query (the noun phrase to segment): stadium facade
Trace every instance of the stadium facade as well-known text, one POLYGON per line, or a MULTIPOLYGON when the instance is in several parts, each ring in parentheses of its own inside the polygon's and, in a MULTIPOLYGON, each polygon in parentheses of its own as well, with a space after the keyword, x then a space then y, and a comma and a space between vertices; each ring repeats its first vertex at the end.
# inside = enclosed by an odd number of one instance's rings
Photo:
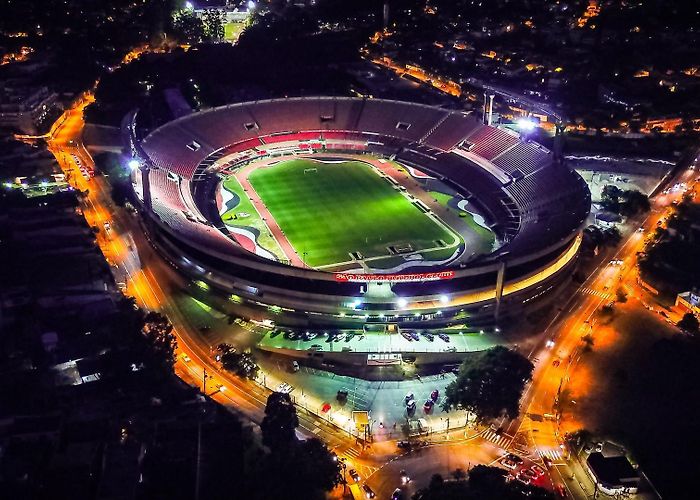
POLYGON ((239 301, 258 306, 308 325, 341 325, 371 323, 388 323, 438 326, 458 321, 482 326, 508 316, 517 316, 541 303, 569 277, 580 247, 581 229, 590 210, 590 192, 579 175, 555 161, 550 151, 513 133, 483 124, 479 119, 467 113, 411 103, 377 99, 320 97, 280 99, 234 104, 192 114, 166 123, 140 139, 134 112, 124 120, 127 144, 134 159, 133 185, 149 226, 153 243, 176 268, 190 278, 239 301), (254 160, 297 155, 369 155, 390 160, 437 178, 461 195, 482 217, 499 240, 496 250, 465 263, 440 269, 415 267, 388 274, 332 273, 274 262, 241 244, 222 221, 215 198, 222 176, 254 160))

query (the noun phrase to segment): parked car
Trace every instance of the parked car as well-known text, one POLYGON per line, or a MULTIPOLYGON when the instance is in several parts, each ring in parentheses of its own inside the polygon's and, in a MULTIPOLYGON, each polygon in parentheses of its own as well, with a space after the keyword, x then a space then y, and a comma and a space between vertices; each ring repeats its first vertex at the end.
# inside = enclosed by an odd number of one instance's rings
POLYGON ((404 399, 404 403, 407 404, 412 400, 416 399, 415 398, 413 393, 412 392, 408 392, 410 393, 407 393, 404 399))
POLYGON ((409 449, 411 448, 411 444, 409 441, 401 440, 397 442, 397 447, 400 449, 409 449))
POLYGON ((406 405, 406 410, 408 415, 410 416, 414 414, 416 409, 416 401, 414 400, 410 400, 406 405))
POLYGON ((406 484, 412 480, 406 471, 402 469, 400 472, 400 476, 402 484, 406 484))
POLYGON ((413 331, 409 333, 412 339, 416 341, 419 341, 420 339, 420 337, 418 333, 413 331))
POLYGON ((423 332, 422 334, 427 340, 432 342, 434 339, 434 335, 428 332, 423 332))
POLYGON ((411 335, 407 332, 406 331, 402 331, 401 334, 406 340, 411 341, 413 340, 411 335))
POLYGON ((276 392, 287 394, 292 392, 293 388, 290 384, 289 384, 285 382, 283 383, 282 383, 277 387, 276 392))
POLYGON ((439 397, 439 391, 438 389, 434 389, 431 393, 430 398, 436 403, 439 397))
POLYGON ((357 483, 359 483, 361 478, 360 477, 360 476, 355 469, 350 469, 349 472, 349 474, 353 480, 357 483))
POLYGON ((400 488, 396 488, 392 494, 391 499, 392 500, 402 500, 403 498, 403 493, 401 489, 400 488))
POLYGON ((435 403, 432 399, 428 399, 424 404, 423 409, 425 413, 430 413, 432 410, 435 403))
POLYGON ((375 493, 374 492, 369 485, 365 484, 362 487, 362 488, 365 493, 366 498, 370 499, 375 497, 375 493))
POLYGON ((438 334, 438 336, 441 340, 442 340, 446 342, 450 342, 450 338, 447 334, 443 333, 438 334))
POLYGON ((319 344, 315 344, 311 345, 309 350, 314 351, 320 351, 323 349, 321 345, 319 344))
POLYGON ((517 463, 507 457, 504 457, 501 461, 502 465, 511 470, 516 468, 517 467, 517 463))

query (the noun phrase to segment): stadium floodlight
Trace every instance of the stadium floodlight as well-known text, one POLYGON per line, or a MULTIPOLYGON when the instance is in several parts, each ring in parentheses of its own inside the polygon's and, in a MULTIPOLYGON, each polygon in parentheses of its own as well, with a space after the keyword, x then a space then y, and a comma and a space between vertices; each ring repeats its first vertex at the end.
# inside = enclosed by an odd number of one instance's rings
POLYGON ((256 5, 254 1, 253 0, 249 0, 247 4, 248 10, 252 10, 255 9, 256 5))
POLYGON ((128 166, 132 171, 137 169, 140 165, 140 162, 136 159, 132 158, 128 163, 128 166))
POLYGON ((407 306, 408 302, 405 298, 399 298, 397 301, 397 303, 398 307, 403 309, 404 308, 407 306))
POLYGON ((440 301, 442 304, 446 304, 449 303, 449 297, 446 295, 441 295, 440 297, 440 301))
POLYGON ((516 124, 519 129, 523 131, 528 132, 533 131, 536 127, 536 122, 530 119, 526 118, 521 118, 516 121, 516 124))
POLYGON ((188 10, 194 10, 194 6, 191 1, 187 1, 186 3, 185 1, 185 8, 188 10))
POLYGON ((354 300, 351 305, 353 309, 358 309, 362 304, 360 300, 354 300))

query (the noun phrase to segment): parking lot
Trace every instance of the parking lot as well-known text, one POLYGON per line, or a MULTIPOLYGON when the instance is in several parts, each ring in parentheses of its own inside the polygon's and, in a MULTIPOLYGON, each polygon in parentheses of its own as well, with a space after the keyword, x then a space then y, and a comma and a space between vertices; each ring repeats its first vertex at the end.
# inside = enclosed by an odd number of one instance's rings
POLYGON ((462 330, 446 330, 438 332, 422 330, 403 330, 399 333, 392 334, 372 332, 366 333, 360 330, 330 331, 293 331, 286 329, 275 329, 264 335, 259 342, 260 347, 311 351, 334 352, 376 353, 447 352, 471 352, 484 350, 500 343, 498 335, 493 333, 462 330))

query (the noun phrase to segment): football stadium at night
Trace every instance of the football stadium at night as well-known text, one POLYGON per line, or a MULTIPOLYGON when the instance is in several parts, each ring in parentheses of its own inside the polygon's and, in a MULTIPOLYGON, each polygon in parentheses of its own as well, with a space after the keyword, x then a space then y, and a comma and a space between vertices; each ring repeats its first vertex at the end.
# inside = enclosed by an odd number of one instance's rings
POLYGON ((590 194, 581 177, 558 163, 550 151, 509 131, 485 125, 478 118, 462 112, 412 103, 375 99, 318 97, 269 100, 236 104, 191 114, 167 123, 142 137, 130 126, 134 191, 143 204, 156 248, 191 279, 238 302, 273 310, 293 324, 316 325, 404 324, 441 326, 455 321, 486 326, 506 317, 518 315, 540 303, 569 276, 580 245, 580 231, 590 209, 590 194))

